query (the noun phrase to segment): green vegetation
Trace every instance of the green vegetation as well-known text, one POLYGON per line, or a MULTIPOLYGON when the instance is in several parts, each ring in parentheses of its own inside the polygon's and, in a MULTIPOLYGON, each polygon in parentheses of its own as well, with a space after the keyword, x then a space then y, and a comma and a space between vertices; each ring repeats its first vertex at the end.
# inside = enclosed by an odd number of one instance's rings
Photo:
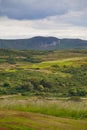
POLYGON ((87 103, 86 105, 87 99, 82 99, 75 97, 68 99, 70 98, 66 99, 67 98, 62 99, 52 98, 53 99, 48 98, 34 97, 30 97, 24 96, 26 97, 20 96, 16 96, 16 94, 13 98, 11 97, 2 97, 2 99, 0 101, 1 106, 0 107, 1 109, 5 109, 10 110, 8 109, 14 110, 28 112, 32 112, 44 114, 49 115, 60 117, 70 118, 79 119, 87 119, 87 103))
POLYGON ((83 130, 87 129, 87 99, 82 99, 78 101, 76 99, 72 100, 73 99, 69 99, 63 98, 65 99, 49 98, 44 98, 44 99, 41 97, 31 97, 23 96, 17 95, 19 96, 13 95, 15 96, 9 95, 11 96, 2 96, 0 99, 0 129, 12 130, 41 130, 42 128, 46 130, 54 130, 52 129, 59 130, 83 130))
POLYGON ((68 119, 61 118, 50 116, 38 114, 25 112, 11 111, 10 110, 8 111, 4 110, 6 111, 0 110, 0 117, 4 117, 2 118, 0 118, 0 130, 42 130, 40 129, 45 130, 83 130, 87 129, 87 121, 83 120, 82 122, 82 120, 78 120, 68 119))
POLYGON ((1 49, 0 52, 0 130, 86 130, 87 128, 87 51, 85 50, 77 50, 57 51, 37 51, 19 50, 21 51, 15 50, 9 50, 1 49))
POLYGON ((77 51, 75 50, 67 51, 24 51, 9 50, 1 49, 0 54, 1 59, 0 68, 0 95, 11 94, 16 94, 27 95, 45 96, 59 97, 64 96, 62 97, 77 96, 87 96, 87 51, 77 51))

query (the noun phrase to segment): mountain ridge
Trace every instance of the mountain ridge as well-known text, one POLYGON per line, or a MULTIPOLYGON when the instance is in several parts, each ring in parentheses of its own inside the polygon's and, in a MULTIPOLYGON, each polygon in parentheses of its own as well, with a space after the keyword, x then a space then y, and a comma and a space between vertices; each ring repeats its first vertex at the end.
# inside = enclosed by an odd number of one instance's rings
POLYGON ((50 37, 39 36, 35 36, 35 37, 24 39, 0 39, 0 48, 11 49, 16 49, 21 50, 25 49, 32 50, 49 50, 62 49, 60 50, 64 49, 62 50, 69 49, 87 49, 87 40, 77 39, 66 38, 60 39, 56 37, 48 36, 50 37))

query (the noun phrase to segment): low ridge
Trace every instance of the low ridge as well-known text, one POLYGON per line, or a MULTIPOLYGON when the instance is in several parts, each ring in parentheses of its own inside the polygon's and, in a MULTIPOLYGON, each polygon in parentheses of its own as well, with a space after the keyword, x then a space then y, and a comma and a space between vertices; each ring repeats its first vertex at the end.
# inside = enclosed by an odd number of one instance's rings
POLYGON ((87 49, 87 42, 86 40, 76 39, 59 39, 55 37, 49 37, 38 36, 31 38, 27 39, 23 39, 7 40, 1 39, 0 42, 0 48, 11 49, 16 49, 21 50, 25 49, 32 50, 49 50, 62 49, 60 50, 64 49, 62 50, 69 49, 87 49))

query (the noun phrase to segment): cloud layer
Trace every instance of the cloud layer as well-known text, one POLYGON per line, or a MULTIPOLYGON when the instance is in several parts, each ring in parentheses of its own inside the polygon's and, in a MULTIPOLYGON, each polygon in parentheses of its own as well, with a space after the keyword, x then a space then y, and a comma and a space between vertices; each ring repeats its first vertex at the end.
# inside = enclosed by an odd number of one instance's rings
POLYGON ((0 0, 1 9, 0 10, 0 14, 6 16, 10 18, 19 19, 39 19, 44 18, 49 16, 62 15, 69 13, 67 12, 80 11, 84 11, 85 8, 87 12, 87 0, 72 0, 74 1, 70 0, 0 0))
POLYGON ((87 0, 44 0, 0 0, 0 38, 26 38, 38 35, 52 36, 56 36, 61 38, 64 37, 80 38, 87 39, 87 0))

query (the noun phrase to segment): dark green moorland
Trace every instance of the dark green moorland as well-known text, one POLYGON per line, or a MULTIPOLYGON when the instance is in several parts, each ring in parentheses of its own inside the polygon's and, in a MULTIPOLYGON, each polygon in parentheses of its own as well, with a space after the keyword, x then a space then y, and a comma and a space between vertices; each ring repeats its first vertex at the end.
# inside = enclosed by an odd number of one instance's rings
POLYGON ((87 128, 87 50, 75 50, 55 51, 35 51, 23 50, 17 51, 19 50, 14 50, 0 49, 0 130, 86 130, 87 128))

